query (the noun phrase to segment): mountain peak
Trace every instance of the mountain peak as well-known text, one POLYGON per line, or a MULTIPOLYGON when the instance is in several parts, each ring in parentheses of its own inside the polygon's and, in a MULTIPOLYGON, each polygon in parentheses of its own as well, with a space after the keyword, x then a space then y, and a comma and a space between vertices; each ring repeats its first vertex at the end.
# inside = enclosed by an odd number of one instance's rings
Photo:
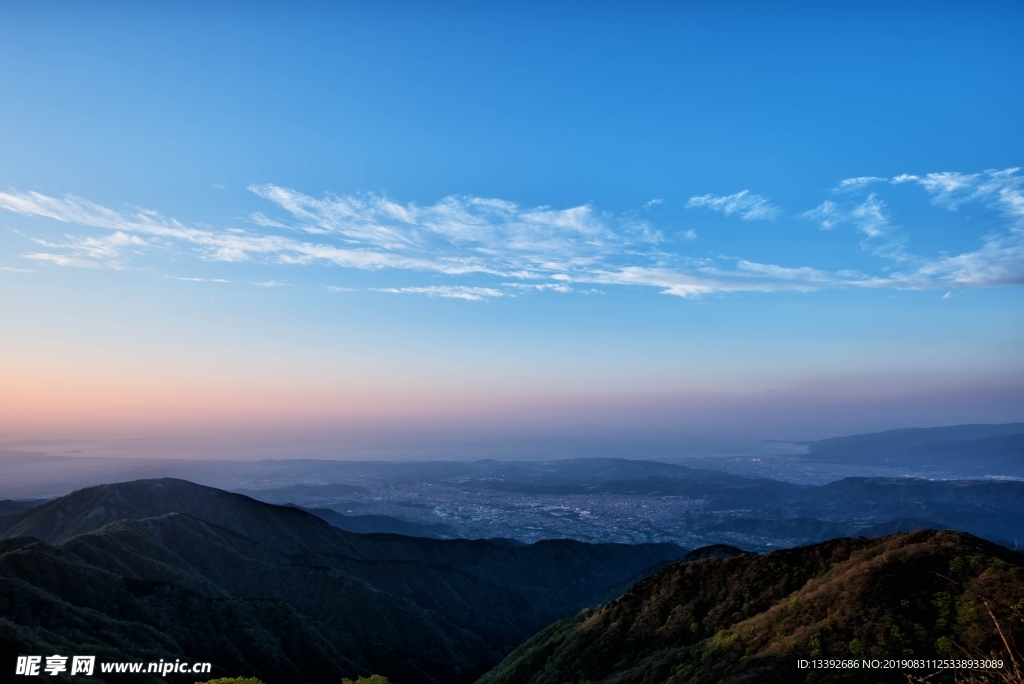
POLYGON ((81 489, 41 506, 0 518, 0 536, 27 535, 52 543, 95 530, 115 520, 137 520, 175 513, 186 514, 244 535, 284 553, 297 553, 315 551, 342 551, 359 556, 345 534, 316 517, 298 509, 279 507, 257 501, 245 496, 173 478, 160 478, 100 485, 81 489))

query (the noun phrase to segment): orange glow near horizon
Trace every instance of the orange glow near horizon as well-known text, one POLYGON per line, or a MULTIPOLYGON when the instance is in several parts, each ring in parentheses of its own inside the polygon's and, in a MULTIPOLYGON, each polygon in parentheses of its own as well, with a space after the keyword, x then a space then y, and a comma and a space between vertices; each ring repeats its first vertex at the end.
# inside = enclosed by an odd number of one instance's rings
POLYGON ((659 434, 754 434, 773 439, 802 438, 835 429, 856 429, 858 425, 924 420, 906 408, 954 422, 984 421, 996 405, 1010 422, 1023 403, 1018 383, 922 382, 909 383, 919 389, 909 393, 903 379, 831 379, 794 383, 771 391, 752 381, 749 388, 710 390, 702 383, 674 391, 629 389, 614 391, 583 386, 576 391, 554 391, 537 386, 445 384, 424 377, 373 383, 364 378, 310 381, 298 376, 289 379, 205 377, 175 378, 165 374, 126 378, 115 374, 57 374, 50 372, 0 375, 0 440, 89 436, 310 435, 339 434, 392 439, 401 434, 440 435, 555 434, 659 434))

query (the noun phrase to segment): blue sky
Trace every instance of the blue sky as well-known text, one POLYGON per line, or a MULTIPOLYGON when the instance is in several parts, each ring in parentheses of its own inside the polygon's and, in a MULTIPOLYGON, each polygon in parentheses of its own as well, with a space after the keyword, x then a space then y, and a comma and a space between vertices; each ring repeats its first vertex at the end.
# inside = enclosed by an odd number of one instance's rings
POLYGON ((374 425, 373 438, 424 423, 455 434, 471 425, 501 433, 590 433, 611 415, 622 440, 649 429, 674 434, 671 439, 801 437, 911 424, 1024 419, 1024 177, 1021 133, 1024 10, 1019 3, 689 3, 219 4, 41 3, 0 9, 0 310, 7 406, 22 405, 0 428, 10 438, 238 430, 254 422, 303 433, 374 425))

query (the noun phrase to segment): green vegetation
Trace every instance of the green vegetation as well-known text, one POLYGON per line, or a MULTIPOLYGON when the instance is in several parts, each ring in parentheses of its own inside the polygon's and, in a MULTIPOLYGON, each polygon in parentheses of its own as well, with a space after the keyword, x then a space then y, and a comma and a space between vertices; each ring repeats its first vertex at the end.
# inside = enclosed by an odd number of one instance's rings
POLYGON ((390 684, 389 680, 383 676, 374 674, 367 677, 361 677, 355 680, 344 678, 341 680, 341 684, 390 684))
MULTIPOLYGON (((1021 555, 963 533, 925 531, 879 539, 844 539, 758 556, 750 555, 675 565, 642 582, 615 602, 554 624, 515 650, 507 659, 480 680, 480 684, 562 684, 566 682, 712 684, 731 682, 907 682, 903 672, 855 669, 828 672, 796 669, 796 659, 995 657, 1010 662, 996 620, 1009 643, 1024 643, 1024 623, 1020 619, 1020 603, 1024 598, 1024 562, 1021 555)), ((929 678, 927 682, 954 682, 953 672, 929 678)))

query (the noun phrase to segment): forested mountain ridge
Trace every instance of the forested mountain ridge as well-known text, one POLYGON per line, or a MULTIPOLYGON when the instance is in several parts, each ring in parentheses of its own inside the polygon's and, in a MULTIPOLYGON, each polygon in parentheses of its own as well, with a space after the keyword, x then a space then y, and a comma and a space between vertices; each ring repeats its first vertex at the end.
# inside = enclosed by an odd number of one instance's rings
POLYGON ((898 671, 845 670, 827 673, 796 669, 797 658, 915 658, 1007 656, 985 606, 986 600, 1010 638, 1024 644, 1024 625, 1020 618, 1020 602, 1024 597, 1024 556, 964 533, 923 531, 875 539, 843 539, 761 555, 746 555, 677 564, 636 585, 616 601, 552 625, 515 650, 507 659, 481 679, 479 684, 558 684, 568 681, 637 684, 644 682, 712 683, 743 682, 906 682, 906 676, 898 671))
POLYGON ((361 558, 362 552, 354 543, 355 538, 335 530, 315 517, 293 508, 285 508, 256 501, 245 496, 174 479, 158 479, 100 485, 81 489, 37 507, 0 518, 0 537, 29 536, 52 543, 58 543, 75 535, 93 531, 112 521, 140 519, 171 513, 185 514, 228 529, 282 552, 291 553, 329 549, 361 558))
POLYGON ((672 544, 594 545, 560 539, 529 546, 487 541, 417 539, 395 535, 360 535, 344 532, 301 510, 264 504, 242 496, 175 480, 154 480, 87 488, 37 508, 0 518, 0 628, 26 653, 93 653, 108 660, 193 659, 211 661, 220 674, 253 674, 270 683, 293 681, 336 682, 338 677, 378 672, 403 682, 469 682, 541 627, 598 600, 651 565, 681 557, 686 551, 672 544))

